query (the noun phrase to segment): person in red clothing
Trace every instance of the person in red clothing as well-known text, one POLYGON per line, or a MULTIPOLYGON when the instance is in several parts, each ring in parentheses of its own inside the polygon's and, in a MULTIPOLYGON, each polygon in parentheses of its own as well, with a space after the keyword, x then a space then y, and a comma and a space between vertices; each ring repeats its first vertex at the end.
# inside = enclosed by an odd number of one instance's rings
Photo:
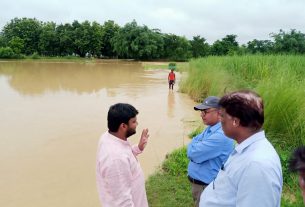
POLYGON ((169 89, 172 89, 173 91, 173 86, 174 86, 176 78, 175 79, 175 74, 173 69, 171 69, 171 71, 168 76, 169 89))

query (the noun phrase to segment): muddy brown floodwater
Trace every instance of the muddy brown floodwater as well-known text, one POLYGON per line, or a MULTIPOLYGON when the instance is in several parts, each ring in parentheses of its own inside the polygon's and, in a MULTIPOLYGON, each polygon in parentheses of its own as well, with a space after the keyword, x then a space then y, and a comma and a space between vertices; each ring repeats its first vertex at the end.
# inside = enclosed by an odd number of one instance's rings
MULTIPOLYGON (((99 207, 95 178, 95 164, 97 145, 100 135, 107 130, 107 112, 110 105, 119 102, 124 102, 132 104, 139 110, 137 134, 130 138, 131 143, 137 143, 143 128, 149 128, 150 135, 149 142, 143 154, 139 158, 146 178, 154 172, 164 159, 166 154, 188 143, 187 135, 193 128, 197 126, 200 119, 199 114, 193 110, 194 103, 187 95, 177 92, 178 84, 174 86, 174 91, 169 91, 167 81, 168 70, 144 70, 140 62, 107 61, 82 63, 68 62, 7 61, 0 61, 0 129, 1 133, 0 142, 0 171, 1 175, 0 184, 0 206, 11 207, 52 207, 56 206, 65 207, 99 207)), ((177 72, 178 83, 182 76, 177 72)))

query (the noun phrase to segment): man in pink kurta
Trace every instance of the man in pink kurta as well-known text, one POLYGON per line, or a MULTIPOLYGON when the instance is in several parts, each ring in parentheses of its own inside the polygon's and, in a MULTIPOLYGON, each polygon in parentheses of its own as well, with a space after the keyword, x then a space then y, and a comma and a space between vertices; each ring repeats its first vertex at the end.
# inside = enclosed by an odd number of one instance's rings
POLYGON ((128 104, 123 104, 119 103, 111 106, 108 112, 108 125, 109 131, 106 132, 101 136, 98 147, 96 173, 98 190, 101 203, 103 207, 147 207, 148 205, 145 188, 145 182, 144 175, 136 156, 142 152, 146 145, 148 137, 148 129, 143 130, 139 144, 132 147, 126 138, 136 133, 137 120, 135 116, 139 113, 134 107, 128 104))

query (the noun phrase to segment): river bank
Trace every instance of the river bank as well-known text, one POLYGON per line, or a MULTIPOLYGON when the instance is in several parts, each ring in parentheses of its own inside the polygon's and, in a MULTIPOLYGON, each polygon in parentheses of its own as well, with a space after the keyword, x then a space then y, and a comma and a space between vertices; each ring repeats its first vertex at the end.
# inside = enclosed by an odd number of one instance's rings
MULTIPOLYGON (((281 202, 281 206, 303 206, 302 196, 298 187, 297 177, 288 171, 288 160, 292 151, 295 147, 304 143, 304 132, 305 102, 305 74, 304 70, 305 64, 305 56, 283 55, 254 55, 250 56, 210 57, 192 60, 189 64, 188 76, 181 81, 180 86, 180 91, 189 95, 194 101, 201 102, 207 95, 214 95, 221 96, 226 92, 239 89, 251 89, 256 91, 263 97, 265 104, 265 119, 264 130, 266 131, 268 139, 272 142, 278 153, 281 159, 284 183, 281 202)), ((151 206, 193 206, 191 198, 190 185, 186 177, 187 161, 185 150, 183 147, 170 154, 155 174, 148 179, 146 183, 148 198, 151 206), (173 166, 169 168, 165 166, 173 166)))

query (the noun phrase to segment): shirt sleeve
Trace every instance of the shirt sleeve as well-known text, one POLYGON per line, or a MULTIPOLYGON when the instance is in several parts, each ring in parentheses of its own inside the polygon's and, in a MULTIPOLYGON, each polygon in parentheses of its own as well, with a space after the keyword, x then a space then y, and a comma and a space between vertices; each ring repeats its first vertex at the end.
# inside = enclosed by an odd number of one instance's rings
POLYGON ((222 152, 223 145, 224 143, 222 138, 222 134, 218 132, 217 132, 206 138, 202 139, 203 134, 205 133, 202 133, 193 138, 192 142, 188 145, 187 151, 187 155, 189 159, 193 162, 198 163, 198 164, 211 159, 219 156, 222 152))
POLYGON ((114 207, 134 207, 134 204, 132 199, 131 188, 131 183, 132 177, 130 169, 129 162, 127 158, 123 159, 117 159, 111 160, 111 164, 108 165, 104 173, 105 187, 107 190, 108 194, 113 202, 114 207))
POLYGON ((138 145, 133 145, 132 147, 132 151, 134 155, 135 156, 136 156, 142 153, 143 152, 139 149, 138 145))
POLYGON ((265 207, 272 207, 279 206, 279 203, 281 191, 281 184, 277 180, 277 176, 272 174, 273 170, 257 162, 251 162, 245 169, 238 184, 237 201, 237 207, 245 207, 243 206, 252 207, 258 207, 256 206, 265 207))

